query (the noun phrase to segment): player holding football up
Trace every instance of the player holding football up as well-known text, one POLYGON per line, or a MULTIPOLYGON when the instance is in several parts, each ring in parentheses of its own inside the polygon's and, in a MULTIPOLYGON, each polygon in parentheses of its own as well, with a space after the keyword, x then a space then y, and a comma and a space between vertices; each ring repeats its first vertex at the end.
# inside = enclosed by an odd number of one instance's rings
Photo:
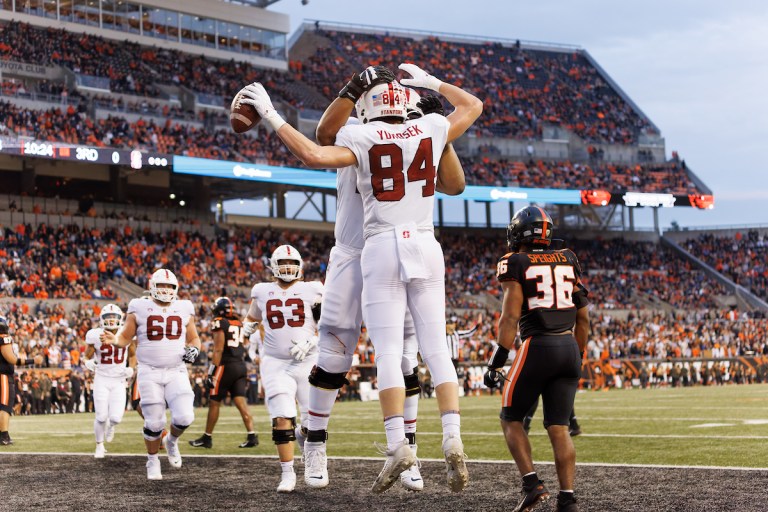
POLYGON ((136 335, 138 370, 138 383, 141 407, 144 418, 144 436, 148 454, 147 479, 160 481, 162 474, 158 453, 165 424, 166 403, 171 412, 171 428, 166 440, 166 449, 170 466, 177 468, 182 467, 182 459, 178 446, 178 439, 194 420, 194 397, 185 363, 192 363, 198 358, 201 343, 194 322, 194 305, 188 300, 177 300, 178 284, 176 276, 166 268, 154 272, 149 281, 150 300, 139 298, 130 301, 124 326, 116 335, 106 329, 100 336, 101 343, 124 347, 128 346, 136 335))
MULTIPOLYGON (((319 326, 319 361, 310 375, 309 416, 309 430, 305 444, 305 483, 311 487, 320 488, 328 485, 326 448, 327 430, 331 412, 339 390, 346 382, 345 374, 350 370, 362 322, 362 274, 359 260, 364 245, 362 200, 356 189, 357 178, 354 166, 337 169, 337 210, 335 228, 335 244, 331 251, 325 285, 326 289, 319 326)), ((321 145, 333 145, 338 132, 345 124, 358 122, 357 118, 350 118, 359 94, 373 86, 396 80, 394 74, 386 67, 376 66, 355 74, 350 82, 326 110, 317 126, 317 138, 321 145)), ((405 434, 413 451, 416 456, 416 426, 420 389, 417 372, 417 342, 412 317, 407 313, 405 323, 404 348, 401 366, 406 388, 404 415, 405 434)), ((450 143, 443 152, 438 169, 437 191, 453 195, 461 193, 464 189, 464 172, 450 143)), ((442 105, 435 96, 425 97, 423 102, 414 90, 408 88, 406 106, 409 119, 415 119, 434 111, 442 114, 442 105)), ((400 474, 401 485, 410 490, 422 490, 424 484, 417 463, 400 474)))
POLYGON ((258 438, 253 429, 253 422, 245 398, 247 379, 247 369, 244 359, 246 351, 243 345, 242 324, 230 297, 219 297, 214 301, 213 312, 214 317, 211 327, 214 340, 213 358, 208 373, 208 383, 210 398, 205 433, 199 438, 188 442, 192 447, 212 448, 212 433, 218 419, 221 403, 229 393, 240 414, 247 431, 247 440, 238 446, 244 448, 258 446, 258 438))
POLYGON ((294 441, 298 440, 299 448, 303 450, 307 421, 307 408, 309 389, 309 374, 317 359, 317 320, 319 316, 319 306, 323 293, 323 285, 320 281, 303 282, 303 263, 299 252, 291 245, 281 245, 271 254, 270 265, 275 281, 255 284, 251 293, 252 298, 242 334, 249 337, 256 332, 259 324, 264 327, 263 342, 260 347, 260 370, 267 408, 272 420, 272 438, 277 448, 281 466, 281 479, 277 488, 277 492, 293 492, 296 482, 296 475, 293 467, 294 457, 294 441), (296 421, 296 404, 298 400, 300 413, 300 427, 296 421))
POLYGON ((457 377, 445 343, 445 270, 442 249, 434 237, 433 212, 437 167, 446 144, 461 136, 482 113, 482 102, 468 92, 439 80, 412 64, 403 64, 399 67, 414 78, 403 79, 403 84, 438 91, 456 108, 448 117, 430 114, 419 119, 407 121, 405 89, 396 81, 374 86, 361 94, 356 106, 362 125, 346 126, 338 133, 335 147, 318 146, 289 125, 277 114, 263 86, 257 83, 243 88, 244 102, 253 105, 261 117, 269 123, 290 150, 306 165, 313 168, 339 168, 355 165, 358 189, 363 199, 365 244, 361 256, 363 283, 363 316, 375 348, 380 401, 387 435, 387 461, 372 487, 373 492, 384 492, 416 460, 405 436, 404 419, 405 386, 401 367, 406 306, 412 313, 423 359, 429 368, 434 382, 443 426, 443 450, 448 470, 448 484, 452 491, 460 491, 467 485, 468 479, 460 433, 457 377))
POLYGON ((135 349, 133 344, 123 348, 100 342, 100 336, 105 329, 115 334, 123 324, 123 312, 116 304, 108 304, 100 311, 100 327, 91 329, 86 333, 85 342, 87 346, 84 356, 85 367, 95 373, 93 392, 95 414, 94 427, 96 442, 95 458, 105 458, 104 441, 110 442, 113 440, 116 426, 122 421, 126 405, 126 381, 133 376, 135 363, 135 349))
POLYGON ((533 510, 539 502, 549 499, 549 493, 533 467, 530 442, 524 430, 523 420, 532 405, 542 396, 544 407, 544 422, 553 448, 560 489, 557 502, 557 511, 570 512, 578 511, 574 495, 575 451, 568 428, 581 368, 581 356, 586 346, 589 330, 587 289, 580 282, 581 269, 575 254, 568 249, 550 250, 553 226, 550 216, 542 208, 531 206, 516 212, 507 229, 507 241, 511 251, 499 260, 497 272, 504 294, 498 332, 498 343, 491 355, 483 383, 492 388, 503 383, 501 421, 507 444, 522 477, 522 498, 513 512, 533 510), (501 372, 514 345, 518 327, 523 341, 506 378, 501 372))

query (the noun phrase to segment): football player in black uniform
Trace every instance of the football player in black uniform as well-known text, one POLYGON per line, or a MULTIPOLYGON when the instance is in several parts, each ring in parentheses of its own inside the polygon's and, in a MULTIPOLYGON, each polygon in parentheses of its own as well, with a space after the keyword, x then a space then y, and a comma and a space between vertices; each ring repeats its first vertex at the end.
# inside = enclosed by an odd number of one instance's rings
POLYGON ((18 364, 22 365, 26 365, 26 359, 17 355, 14 348, 13 339, 10 335, 9 325, 4 317, 0 316, 0 446, 5 446, 13 444, 9 434, 9 426, 10 416, 13 412, 13 408, 16 396, 14 381, 14 365, 18 364))
POLYGON ((240 444, 240 448, 254 447, 258 445, 258 438, 253 429, 253 421, 248 409, 245 397, 247 384, 247 368, 244 359, 246 351, 242 341, 242 323, 235 311, 233 302, 227 297, 218 297, 214 303, 212 329, 214 340, 214 349, 212 363, 209 368, 208 376, 209 396, 209 408, 205 433, 199 438, 188 442, 193 446, 212 448, 212 433, 219 416, 220 405, 229 392, 240 413, 248 433, 246 441, 240 444))
POLYGON ((581 269, 575 254, 568 249, 550 250, 553 227, 551 218, 544 210, 534 205, 516 212, 507 229, 507 240, 511 251, 499 260, 497 272, 504 294, 498 333, 498 345, 491 354, 483 380, 489 388, 503 383, 501 421, 508 447, 517 465, 523 481, 522 498, 513 512, 532 511, 538 503, 549 498, 549 493, 534 469, 530 443, 523 427, 523 418, 541 394, 544 406, 544 422, 553 448, 560 489, 556 510, 571 512, 578 510, 574 495, 575 451, 568 428, 581 368, 581 356, 586 346, 589 329, 587 289, 580 282, 581 269), (513 348, 518 328, 523 341, 507 375, 500 372, 513 348))

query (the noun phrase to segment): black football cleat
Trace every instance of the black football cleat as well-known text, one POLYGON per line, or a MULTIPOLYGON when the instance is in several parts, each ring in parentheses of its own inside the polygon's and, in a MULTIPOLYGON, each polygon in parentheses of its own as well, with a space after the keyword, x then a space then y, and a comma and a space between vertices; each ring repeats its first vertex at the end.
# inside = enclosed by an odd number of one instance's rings
POLYGON ((239 445, 240 448, 246 448, 255 447, 259 445, 258 436, 254 434, 255 435, 248 435, 248 436, 247 440, 239 445))
POLYGON ((193 440, 189 441, 189 444, 193 447, 201 447, 209 449, 213 448, 212 447, 212 436, 208 436, 204 434, 200 438, 193 440))
POLYGON ((9 432, 4 432, 0 437, 0 445, 5 446, 9 446, 13 444, 13 442, 8 433, 9 432))
POLYGON ((549 500, 550 494, 540 479, 536 484, 529 488, 523 487, 522 492, 523 497, 513 512, 529 512, 534 510, 539 503, 549 500))
POLYGON ((569 426, 569 433, 571 437, 574 437, 579 435, 583 432, 582 431, 578 423, 574 421, 569 426))
POLYGON ((578 512, 577 501, 575 497, 571 493, 571 496, 567 499, 563 499, 562 496, 558 496, 556 510, 556 512, 578 512))

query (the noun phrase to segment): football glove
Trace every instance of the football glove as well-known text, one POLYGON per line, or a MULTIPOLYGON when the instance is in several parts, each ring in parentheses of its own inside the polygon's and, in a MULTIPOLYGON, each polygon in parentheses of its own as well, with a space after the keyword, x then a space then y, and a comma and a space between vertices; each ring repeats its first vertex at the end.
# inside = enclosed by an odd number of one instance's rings
POLYGON ((431 113, 436 113, 444 117, 445 113, 444 108, 442 103, 438 97, 434 95, 426 95, 421 97, 420 101, 416 105, 422 112, 424 116, 431 113))
POLYGON ((293 346, 290 350, 291 355, 293 356, 296 361, 303 361, 306 357, 309 352, 317 345, 318 341, 318 336, 313 336, 305 341, 300 341, 292 340, 293 346))
POLYGON ((379 84, 392 82, 396 78, 392 71, 384 66, 370 66, 362 72, 353 74, 350 80, 341 90, 337 96, 341 98, 346 98, 356 103, 365 91, 374 86, 379 84))
POLYGON ((123 377, 129 380, 133 377, 134 373, 134 368, 127 365, 124 369, 123 373, 123 377))
POLYGON ((87 359, 84 361, 84 365, 90 372, 95 372, 97 364, 97 361, 94 359, 87 359))
POLYGON ((208 374, 206 379, 206 383, 209 389, 213 389, 215 385, 214 380, 214 375, 217 367, 213 364, 210 364, 208 370, 208 374))
POLYGON ((244 338, 250 338, 251 335, 255 332, 256 332, 258 326, 258 322, 252 322, 244 321, 243 324, 243 330, 242 330, 244 338))
POLYGON ((484 374, 483 379, 485 386, 492 389, 498 387, 502 387, 505 379, 504 374, 500 371, 489 368, 487 368, 484 374))
POLYGON ((198 357, 200 352, 198 348, 193 346, 185 346, 185 352, 183 358, 182 358, 184 362, 189 363, 194 363, 198 357))
POLYGON ((399 69, 411 75, 412 78, 405 78, 400 80, 400 83, 405 86, 423 88, 438 91, 443 82, 437 78, 429 74, 414 64, 408 63, 403 63, 399 65, 399 69))
POLYGON ((262 84, 255 82, 244 87, 242 91, 244 98, 241 102, 243 104, 248 104, 254 107, 263 120, 267 121, 272 127, 276 131, 287 122, 280 115, 274 107, 268 94, 262 84))
POLYGON ((492 351, 491 356, 488 362, 488 366, 484 374, 483 383, 489 388, 501 387, 501 386, 505 379, 504 375, 501 370, 508 360, 509 354, 509 350, 502 346, 497 344, 492 351))

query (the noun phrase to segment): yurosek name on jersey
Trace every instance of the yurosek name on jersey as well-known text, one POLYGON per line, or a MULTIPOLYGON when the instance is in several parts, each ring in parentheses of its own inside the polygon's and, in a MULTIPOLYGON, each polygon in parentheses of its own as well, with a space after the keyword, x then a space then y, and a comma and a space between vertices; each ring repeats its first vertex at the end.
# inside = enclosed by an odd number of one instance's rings
POLYGON ((406 139, 419 135, 423 135, 423 131, 417 125, 413 125, 400 132, 395 133, 382 130, 377 130, 377 134, 378 134, 381 140, 406 139))

